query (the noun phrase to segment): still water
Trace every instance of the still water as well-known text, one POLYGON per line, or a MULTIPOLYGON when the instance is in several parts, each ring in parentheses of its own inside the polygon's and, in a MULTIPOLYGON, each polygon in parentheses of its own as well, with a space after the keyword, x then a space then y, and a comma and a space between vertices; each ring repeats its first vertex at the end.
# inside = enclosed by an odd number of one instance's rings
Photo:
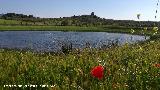
POLYGON ((126 43, 134 43, 139 41, 143 41, 147 39, 149 39, 149 37, 147 37, 136 35, 122 34, 116 33, 98 32, 70 32, 52 31, 3 31, 5 32, 0 32, 0 48, 19 49, 29 49, 35 51, 42 52, 55 51, 60 50, 63 43, 72 43, 72 47, 75 48, 84 48, 86 45, 88 42, 91 47, 100 47, 103 45, 109 44, 109 42, 116 41, 114 40, 118 41, 118 45, 122 45, 126 43))

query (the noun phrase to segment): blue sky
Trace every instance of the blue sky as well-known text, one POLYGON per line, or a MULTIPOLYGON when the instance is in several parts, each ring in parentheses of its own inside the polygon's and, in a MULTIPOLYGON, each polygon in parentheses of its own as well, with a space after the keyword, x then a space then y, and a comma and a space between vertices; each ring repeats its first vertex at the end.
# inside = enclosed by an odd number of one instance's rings
POLYGON ((33 14, 34 16, 41 17, 61 17, 86 14, 89 14, 94 11, 97 16, 109 19, 124 19, 137 20, 137 14, 139 14, 140 12, 141 16, 140 19, 148 21, 149 20, 159 20, 160 22, 160 12, 158 12, 157 17, 157 19, 154 18, 156 9, 158 8, 158 11, 160 7, 158 6, 157 8, 156 4, 158 0, 0 0, 0 13, 4 13, 11 12, 27 14, 33 14))

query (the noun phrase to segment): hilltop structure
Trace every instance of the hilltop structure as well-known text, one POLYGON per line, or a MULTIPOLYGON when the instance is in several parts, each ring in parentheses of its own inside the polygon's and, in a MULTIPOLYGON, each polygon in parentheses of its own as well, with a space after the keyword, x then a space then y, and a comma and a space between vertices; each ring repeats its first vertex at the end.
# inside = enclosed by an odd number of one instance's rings
POLYGON ((94 16, 94 12, 93 13, 92 11, 91 16, 94 16))

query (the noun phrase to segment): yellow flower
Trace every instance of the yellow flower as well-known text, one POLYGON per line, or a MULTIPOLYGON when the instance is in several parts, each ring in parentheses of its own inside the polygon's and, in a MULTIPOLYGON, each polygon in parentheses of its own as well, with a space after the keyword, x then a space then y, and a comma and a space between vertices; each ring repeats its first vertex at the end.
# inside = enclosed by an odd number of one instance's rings
POLYGON ((147 30, 147 27, 144 27, 144 32, 148 31, 147 30))
POLYGON ((153 29, 156 33, 158 31, 158 27, 153 27, 153 29))
POLYGON ((131 29, 131 33, 134 33, 136 31, 133 29, 131 29))
POLYGON ((158 27, 153 27, 153 31, 154 31, 153 35, 156 35, 158 32, 158 27))

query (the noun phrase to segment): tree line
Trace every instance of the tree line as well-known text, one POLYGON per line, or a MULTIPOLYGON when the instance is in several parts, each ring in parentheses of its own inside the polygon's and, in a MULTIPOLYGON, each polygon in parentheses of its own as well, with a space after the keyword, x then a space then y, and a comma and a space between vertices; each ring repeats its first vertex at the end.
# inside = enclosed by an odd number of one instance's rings
POLYGON ((95 15, 93 11, 90 15, 84 15, 74 16, 76 15, 69 17, 52 18, 45 18, 35 17, 32 15, 17 14, 15 13, 0 14, 0 19, 9 20, 15 20, 20 22, 19 25, 44 25, 61 26, 86 26, 84 27, 93 26, 105 26, 115 28, 113 27, 118 27, 135 28, 148 27, 152 27, 156 26, 160 27, 160 22, 146 21, 142 21, 126 20, 117 20, 101 18, 95 15))

